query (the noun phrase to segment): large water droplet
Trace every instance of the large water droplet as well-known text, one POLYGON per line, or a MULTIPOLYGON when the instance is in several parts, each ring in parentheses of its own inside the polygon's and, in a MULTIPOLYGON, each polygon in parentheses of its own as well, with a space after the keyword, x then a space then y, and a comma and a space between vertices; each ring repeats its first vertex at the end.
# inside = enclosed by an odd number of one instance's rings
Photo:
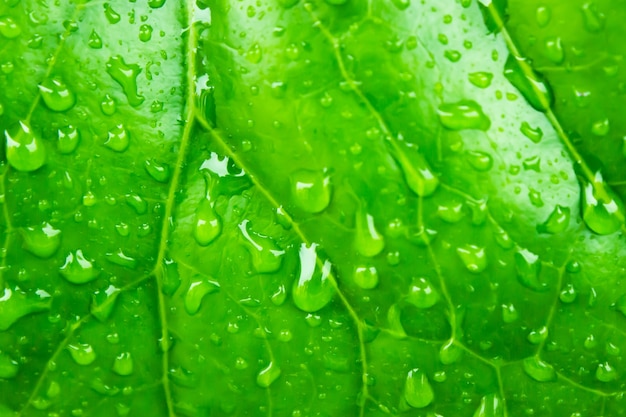
POLYGON ((134 369, 134 365, 131 353, 127 352, 122 352, 115 358, 112 370, 117 374, 121 376, 127 376, 132 374, 134 369))
POLYGON ((490 154, 484 152, 476 151, 467 151, 466 154, 466 158, 470 165, 476 170, 480 172, 484 172, 488 171, 492 168, 493 164, 493 160, 490 154))
POLYGON ((360 288, 365 289, 371 289, 375 288, 378 284, 379 280, 377 269, 373 266, 356 266, 353 276, 354 281, 360 288))
POLYGON ((527 358, 523 360, 523 368, 526 374, 536 381, 541 382, 546 382, 551 381, 556 379, 556 373, 553 366, 535 356, 527 358))
POLYGON ((7 160, 12 167, 19 171, 28 172, 34 171, 42 167, 46 161, 46 150, 43 141, 33 133, 29 125, 24 122, 20 121, 18 127, 11 132, 5 129, 6 147, 6 156, 7 160))
POLYGON ((624 213, 624 208, 621 201, 604 181, 599 171, 592 182, 583 181, 582 204, 582 209, 583 219, 588 227, 597 234, 604 235, 612 234, 620 229, 624 223, 625 218, 624 213))
POLYGON ((61 231, 55 228, 48 223, 43 223, 43 225, 39 227, 29 227, 22 230, 23 246, 25 249, 37 256, 43 258, 47 258, 53 255, 59 249, 61 242, 61 231))
MULTIPOLYGON (((14 378, 17 374, 19 370, 19 366, 18 362, 14 360, 8 355, 0 351, 0 379, 9 379, 14 378)), ((0 406, 0 416, 4 416, 2 408, 0 406)), ((7 412, 6 416, 8 417, 12 415, 7 412)))
POLYGON ((93 49, 101 49, 103 45, 101 37, 98 34, 95 30, 92 30, 89 37, 87 42, 89 47, 93 49))
POLYGON ((5 331, 11 327, 18 320, 30 314, 49 310, 51 305, 51 298, 49 294, 42 290, 36 291, 36 296, 30 296, 23 292, 18 287, 13 290, 9 288, 4 288, 3 292, 0 292, 0 331, 5 331))
POLYGON ((92 346, 89 344, 75 343, 77 344, 68 344, 67 348, 73 360, 79 365, 86 366, 92 364, 95 360, 97 356, 92 346))
POLYGON ((504 417, 504 410, 505 410, 503 401, 495 394, 489 394, 481 398, 481 401, 479 406, 474 413, 472 417, 504 417))
POLYGON ((539 276, 541 269, 541 262, 538 256, 526 249, 522 249, 514 254, 516 270, 516 274, 519 282, 525 287, 535 291, 545 291, 547 288, 547 284, 539 281, 539 276))
POLYGON ((160 8, 164 5, 166 0, 148 0, 148 3, 149 7, 155 9, 160 8))
POLYGON ((408 372, 405 383, 404 394, 404 398, 409 405, 414 408, 423 408, 431 404, 434 399, 434 393, 426 374, 417 368, 408 372))
POLYGON ((117 23, 121 20, 121 16, 107 3, 104 3, 104 6, 105 16, 109 22, 109 23, 113 24, 117 23))
POLYGON ((385 248, 385 239, 378 231, 375 226, 374 217, 370 214, 363 211, 359 210, 356 217, 356 230, 354 242, 357 252, 363 256, 368 257, 373 257, 379 254, 385 248))
POLYGON ((222 223, 214 209, 213 204, 214 203, 207 198, 203 198, 196 209, 193 233, 194 238, 200 246, 207 246, 212 242, 220 235, 222 228, 222 223))
POLYGON ((292 292, 292 297, 295 304, 299 309, 310 313, 318 311, 327 305, 331 300, 335 291, 333 284, 331 275, 332 271, 332 266, 329 260, 322 261, 318 258, 317 249, 318 245, 314 243, 309 246, 302 244, 299 251, 300 269, 298 278, 294 282, 292 292))
POLYGON ((258 273, 268 273, 277 271, 280 268, 285 251, 279 248, 272 238, 255 232, 248 229, 250 223, 247 219, 238 225, 246 241, 246 247, 250 254, 253 267, 258 273))
POLYGON ((201 279, 202 280, 192 281, 185 296, 185 309, 189 315, 195 315, 200 309, 203 298, 207 295, 217 292, 220 288, 219 283, 211 280, 201 279))
POLYGON ((543 224, 537 226, 537 230, 541 233, 545 233, 554 234, 562 232, 567 229, 570 221, 570 208, 557 205, 548 218, 543 224))
POLYGON ((406 301, 421 309, 427 309, 435 305, 439 301, 440 297, 439 293, 429 280, 423 277, 421 278, 413 279, 412 283, 409 289, 409 292, 406 297, 406 301))
POLYGON ((80 138, 78 130, 73 125, 69 125, 58 129, 58 137, 57 148, 61 154, 69 154, 75 151, 78 145, 80 138))
POLYGON ((539 127, 535 128, 531 127, 528 122, 524 121, 520 127, 520 132, 534 143, 539 143, 543 136, 543 130, 539 127))
POLYGON ((481 88, 486 88, 490 86, 493 78, 493 74, 489 72, 476 72, 468 74, 469 81, 475 86, 481 88))
POLYGON ((610 382, 615 380, 618 378, 618 374, 615 368, 608 362, 604 362, 599 364, 597 368, 595 373, 596 379, 602 382, 610 382))
POLYGON ((554 97, 551 89, 548 83, 541 76, 534 72, 532 68, 526 60, 517 58, 512 55, 509 55, 505 64, 504 71, 504 75, 515 88, 517 88, 531 106, 537 110, 544 112, 552 106, 554 97))
POLYGON ((139 32, 139 37, 140 41, 145 42, 147 42, 151 40, 153 29, 151 25, 146 24, 142 24, 140 27, 139 32))
POLYGON ((488 264, 486 254, 484 248, 473 245, 468 244, 457 248, 457 253, 464 264, 469 271, 473 273, 479 273, 485 270, 488 264))
POLYGON ((464 100, 453 103, 445 103, 440 105, 438 109, 439 118, 443 126, 448 129, 457 131, 467 129, 477 129, 485 131, 489 129, 491 123, 489 118, 485 115, 480 105, 474 101, 468 100, 464 100))
POLYGON ((54 111, 61 112, 68 110, 73 107, 76 101, 76 97, 75 95, 60 78, 52 78, 44 81, 39 85, 39 89, 44 102, 47 106, 49 108, 54 111))
POLYGON ((439 183, 439 179, 433 171, 425 157, 416 147, 406 142, 400 136, 397 142, 402 148, 396 151, 391 147, 392 154, 398 163, 404 175, 405 180, 409 189, 419 196, 423 197, 427 197, 431 195, 437 190, 439 183))
POLYGON ((141 70, 138 64, 126 64, 124 60, 121 56, 117 55, 117 56, 112 57, 107 61, 106 68, 107 73, 121 86, 131 106, 136 107, 144 102, 145 98, 137 93, 137 84, 136 79, 141 70))
POLYGON ((275 381, 280 377, 281 373, 281 369, 272 360, 268 366, 260 371, 257 376, 256 381, 257 385, 263 388, 267 388, 275 381))
POLYGON ((13 39, 19 36, 22 32, 21 28, 13 18, 9 16, 2 16, 0 19, 0 34, 4 37, 8 39, 13 39))
POLYGON ((154 159, 147 159, 144 164, 146 171, 152 178, 158 182, 165 183, 169 180, 171 172, 170 166, 166 163, 162 163, 154 159))
POLYGON ((67 256, 64 264, 60 269, 61 275, 70 282, 76 284, 83 284, 92 281, 97 277, 99 272, 96 270, 92 262, 85 258, 85 257, 81 249, 71 252, 67 256))
POLYGON ((457 362, 461 357, 463 352, 459 346, 454 342, 454 339, 449 339, 440 349, 439 354, 439 358, 442 364, 449 365, 457 362))
POLYGON ((110 284, 106 289, 97 291, 93 294, 89 312, 101 322, 105 322, 110 316, 113 310, 116 301, 121 292, 120 289, 110 284))
POLYGON ((300 208, 310 213, 318 213, 326 209, 330 202, 331 194, 331 190, 329 177, 322 175, 324 173, 305 170, 301 170, 296 172, 290 177, 292 194, 295 204, 300 208))
POLYGON ((109 131, 107 141, 103 144, 110 149, 117 152, 121 152, 125 151, 128 147, 130 142, 130 134, 123 124, 118 124, 109 131))
POLYGON ((554 37, 546 39, 544 46, 544 55, 551 61, 555 64, 561 64, 564 60, 564 50, 562 45, 562 41, 560 37, 554 37))

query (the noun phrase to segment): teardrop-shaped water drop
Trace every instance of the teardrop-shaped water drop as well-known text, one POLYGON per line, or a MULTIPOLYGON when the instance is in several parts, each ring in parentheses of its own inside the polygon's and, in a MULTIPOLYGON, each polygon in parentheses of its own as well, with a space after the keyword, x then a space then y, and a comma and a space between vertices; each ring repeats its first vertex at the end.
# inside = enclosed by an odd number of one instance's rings
POLYGON ((406 297, 406 301, 420 309, 427 309, 435 305, 439 301, 440 297, 439 293, 437 290, 428 279, 422 277, 420 278, 414 279, 409 289, 409 292, 406 297))
POLYGON ((257 385, 262 388, 267 388, 279 378, 281 374, 281 369, 276 365, 274 361, 271 361, 268 366, 261 370, 258 374, 256 380, 257 385))
POLYGON ((535 18, 537 23, 539 27, 546 27, 550 21, 551 17, 551 10, 549 7, 545 6, 538 6, 535 13, 535 18))
POLYGON ((131 106, 137 107, 144 102, 145 98, 137 93, 137 84, 136 79, 141 70, 138 64, 126 64, 124 60, 121 56, 117 55, 112 57, 107 61, 106 68, 107 73, 121 86, 131 106))
POLYGON ((249 229, 250 224, 249 220, 245 220, 239 224, 239 228, 246 241, 246 246, 251 257, 252 265, 256 272, 263 273, 268 273, 277 271, 282 266, 282 261, 285 251, 279 248, 275 241, 270 237, 255 232, 249 229))
POLYGON ((378 231, 375 226, 374 217, 370 214, 363 211, 359 210, 356 217, 356 231, 354 241, 355 248, 360 255, 367 257, 373 257, 379 254, 385 248, 385 239, 378 231))
POLYGON ((472 417, 504 417, 504 411, 505 409, 504 404, 500 397, 495 394, 488 394, 490 395, 483 396, 479 406, 474 413, 472 417))
POLYGON ((70 154, 76 150, 80 137, 79 133, 76 127, 72 125, 69 125, 58 129, 58 137, 57 148, 60 153, 65 154, 70 154))
POLYGON ((87 43, 90 48, 95 49, 101 49, 103 45, 102 40, 98 33, 94 30, 93 29, 89 36, 87 43))
POLYGON ((485 270, 488 264, 485 249, 481 247, 474 245, 468 244, 457 248, 457 253, 465 266, 470 272, 475 273, 479 273, 485 270))
POLYGON ((113 310, 116 301, 121 292, 120 289, 110 284, 106 289, 96 291, 92 297, 90 308, 90 312, 95 318, 101 322, 105 322, 110 316, 113 310))
POLYGON ((121 376, 127 376, 132 374, 134 369, 134 365, 131 353, 127 352, 122 352, 116 357, 114 361, 112 371, 121 376))
POLYGON ((161 282, 161 291, 166 295, 170 295, 174 294, 179 287, 181 283, 181 279, 180 274, 178 270, 178 264, 174 261, 170 259, 166 259, 163 261, 163 265, 160 278, 161 282))
POLYGON ((462 100, 457 102, 441 104, 438 109, 439 120, 445 128, 456 131, 468 129, 488 130, 491 124, 490 120, 484 113, 481 106, 474 101, 468 100, 462 100))
POLYGON ((128 268, 135 269, 137 266, 137 259, 127 254, 123 249, 119 248, 117 251, 105 253, 105 258, 110 262, 116 265, 128 268))
POLYGON ((546 221, 542 224, 537 226, 537 230, 541 233, 545 233, 554 234, 562 232, 566 230, 569 225, 570 221, 570 211, 569 207, 559 206, 561 205, 556 205, 554 209, 551 213, 546 221))
POLYGON ((354 271, 353 277, 354 281, 360 288, 365 289, 373 289, 378 285, 379 279, 378 273, 376 267, 372 266, 357 266, 354 271))
POLYGON ((525 287, 535 291, 545 291, 547 288, 547 284, 543 282, 540 282, 539 278, 541 269, 541 262, 538 256, 526 249, 522 249, 514 254, 517 279, 525 287))
POLYGON ((37 290, 34 295, 29 295, 23 292, 18 288, 13 289, 7 288, 0 292, 0 331, 6 331, 16 322, 23 317, 35 313, 45 311, 50 309, 52 299, 48 293, 42 290, 37 290))
POLYGON ((66 111, 73 107, 76 101, 76 96, 60 78, 53 78, 43 81, 39 86, 40 93, 44 102, 48 108, 54 111, 61 112, 66 111))
POLYGON ((98 272, 91 261, 86 258, 81 249, 71 252, 67 256, 64 264, 60 269, 61 275, 70 282, 76 284, 83 284, 92 281, 98 276, 98 272))
POLYGON ((523 360, 523 368, 526 374, 536 381, 541 382, 545 382, 552 381, 556 379, 556 373, 553 366, 535 356, 527 358, 523 360))
POLYGON ((318 245, 314 243, 309 246, 303 243, 300 248, 299 253, 300 269, 298 278, 294 282, 292 292, 292 297, 295 305, 303 311, 311 313, 319 310, 325 307, 331 300, 335 292, 331 276, 332 270, 332 264, 327 260, 322 261, 318 256, 317 251, 318 245))
POLYGON ((531 106, 537 110, 544 112, 552 106, 554 98, 552 91, 548 83, 532 69, 531 65, 525 59, 519 59, 512 55, 509 55, 505 64, 504 71, 504 75, 509 81, 524 97, 531 106))
POLYGON ((55 228, 48 223, 43 223, 43 225, 39 227, 29 227, 22 230, 23 246, 25 249, 37 256, 43 258, 48 258, 54 254, 59 249, 61 242, 61 231, 55 228))
POLYGON ((90 344, 75 343, 73 344, 68 344, 67 349, 75 363, 82 366, 86 366, 92 364, 96 359, 97 355, 93 348, 90 344))
POLYGON ((439 185, 439 180, 436 174, 434 173, 424 155, 414 146, 403 140, 400 136, 397 142, 401 148, 396 151, 392 150, 392 154, 398 163, 404 175, 404 178, 409 189, 417 195, 423 197, 427 197, 433 194, 437 189, 439 185))
POLYGON ((136 194, 126 194, 125 199, 126 203, 134 209, 137 214, 141 215, 147 213, 148 206, 147 202, 140 196, 136 194))
POLYGON ((600 235, 606 235, 611 234, 617 231, 623 226, 625 218, 623 205, 620 199, 608 185, 604 181, 599 171, 592 182, 583 181, 582 204, 582 212, 585 223, 592 231, 600 235))
POLYGON ((5 129, 6 147, 6 157, 9 164, 18 171, 29 172, 34 171, 42 167, 46 161, 46 150, 43 141, 33 133, 29 125, 24 122, 20 121, 18 127, 10 132, 5 129))
POLYGON ((327 208, 330 202, 331 194, 331 190, 329 177, 325 176, 322 172, 318 172, 306 170, 301 170, 292 174, 290 178, 292 195, 295 205, 304 210, 310 213, 317 213, 321 212, 327 208))
POLYGON ((184 303, 186 312, 191 315, 195 315, 200 309, 203 299, 206 295, 214 293, 218 291, 220 287, 218 283, 212 280, 200 279, 202 280, 192 281, 185 295, 185 301, 184 303))
POLYGON ((118 124, 109 130, 107 140, 104 144, 106 146, 110 149, 117 152, 122 152, 126 150, 129 146, 130 140, 130 134, 123 124, 118 124))
POLYGON ((205 198, 201 201, 196 209, 193 232, 194 239, 201 246, 207 246, 212 242, 220 235, 222 228, 222 223, 219 217, 215 212, 213 204, 210 200, 205 198))
POLYGON ((423 408, 431 404, 434 400, 434 393, 431 385, 425 373, 417 368, 409 371, 406 378, 404 390, 404 398, 409 405, 414 408, 423 408))
MULTIPOLYGON (((19 366, 18 362, 13 359, 8 355, 0 351, 0 379, 9 379, 14 378, 17 374, 19 370, 19 366)), ((3 415, 2 410, 0 407, 0 415, 3 415)), ((7 416, 11 416, 8 413, 7 416)))

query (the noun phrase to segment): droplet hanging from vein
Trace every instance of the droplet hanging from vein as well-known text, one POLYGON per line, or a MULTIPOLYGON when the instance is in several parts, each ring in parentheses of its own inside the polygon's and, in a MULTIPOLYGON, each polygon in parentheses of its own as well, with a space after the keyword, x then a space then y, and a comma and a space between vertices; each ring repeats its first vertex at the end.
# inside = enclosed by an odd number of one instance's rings
POLYGON ((330 202, 331 196, 331 192, 330 179, 321 172, 306 170, 298 170, 290 176, 291 188, 293 199, 296 206, 310 213, 317 213, 321 212, 327 208, 330 202))
POLYGON ((404 394, 404 398, 409 405, 414 408, 423 408, 431 404, 434 399, 434 393, 431 385, 425 373, 417 368, 408 372, 405 383, 404 394))
POLYGON ((331 277, 332 269, 332 264, 327 260, 322 261, 318 256, 317 250, 318 245, 314 243, 309 246, 303 243, 300 248, 299 254, 300 268, 299 275, 293 283, 292 296, 294 303, 299 309, 310 313, 315 312, 325 307, 331 300, 335 292, 331 277))
POLYGON ((141 70, 138 64, 126 64, 124 60, 121 56, 117 55, 117 56, 112 57, 107 61, 106 68, 107 73, 121 86, 131 106, 137 107, 143 103, 145 99, 144 96, 138 94, 137 89, 137 77, 141 70))
POLYGON ((60 78, 52 78, 43 81, 39 86, 41 97, 48 108, 54 111, 59 112, 67 111, 73 107, 76 101, 76 96, 60 78))
POLYGON ((33 133, 31 128, 26 122, 20 121, 16 129, 10 131, 5 129, 6 147, 6 158, 10 165, 16 170, 26 172, 32 172, 42 167, 46 161, 46 150, 43 141, 33 133))
POLYGON ((255 232, 249 229, 250 222, 247 219, 239 224, 239 228, 246 242, 246 247, 251 257, 252 265, 256 272, 265 273, 275 272, 280 268, 285 251, 278 247, 275 241, 270 237, 255 232))

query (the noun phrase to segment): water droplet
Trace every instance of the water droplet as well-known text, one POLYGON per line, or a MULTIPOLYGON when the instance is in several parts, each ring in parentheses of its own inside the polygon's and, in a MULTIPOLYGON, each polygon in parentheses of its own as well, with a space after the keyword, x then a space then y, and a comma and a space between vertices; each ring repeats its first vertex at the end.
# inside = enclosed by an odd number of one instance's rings
POLYGON ((292 193, 294 199, 294 203, 300 208, 310 213, 318 213, 326 209, 330 202, 331 194, 331 190, 329 177, 324 176, 321 172, 317 172, 305 170, 301 170, 296 172, 290 177, 292 193))
POLYGON ((105 15, 109 23, 113 24, 117 23, 121 20, 121 16, 107 3, 104 3, 104 9, 105 15))
POLYGON ((575 287, 570 283, 567 283, 561 291, 559 295, 560 301, 566 304, 569 304, 575 301, 577 294, 575 287))
MULTIPOLYGON (((17 374, 19 370, 19 363, 6 354, 0 351, 0 379, 9 379, 14 378, 17 374)), ((0 415, 4 415, 1 406, 0 408, 0 415)), ((11 416, 8 413, 7 416, 11 416)))
POLYGON ((137 265, 137 260, 134 258, 128 255, 120 248, 117 251, 105 254, 106 260, 116 265, 128 268, 135 269, 137 265))
POLYGON ((420 278, 414 278, 410 287, 409 292, 406 297, 407 302, 421 309, 427 309, 435 305, 439 301, 440 297, 439 293, 428 279, 422 277, 420 278))
POLYGON ((379 254, 385 248, 385 239, 378 231, 375 226, 374 217, 370 214, 363 211, 359 210, 356 217, 356 230, 354 242, 355 247, 358 253, 366 257, 373 257, 379 254))
POLYGON ((375 288, 378 284, 379 280, 377 269, 373 266, 357 266, 354 271, 353 277, 354 281, 360 288, 365 289, 371 289, 375 288))
POLYGON ((610 382, 616 380, 618 377, 617 371, 615 369, 609 362, 599 363, 595 373, 596 379, 602 382, 610 382))
POLYGON ((42 167, 46 161, 46 150, 43 141, 33 133, 29 125, 24 122, 20 121, 18 127, 11 132, 5 129, 6 147, 6 157, 10 165, 18 171, 29 172, 34 171, 42 167))
POLYGON ((596 33, 600 31, 604 28, 606 18, 604 14, 598 11, 596 4, 593 2, 587 2, 581 7, 583 19, 586 30, 592 33, 596 33))
POLYGON ((445 50, 444 53, 444 57, 450 61, 453 62, 458 62, 461 58, 462 56, 460 52, 456 50, 445 50))
POLYGON ((397 7, 400 10, 406 10, 410 5, 410 0, 392 0, 392 2, 396 8, 397 7))
POLYGON ((446 222, 453 224, 458 222, 464 217, 463 208, 463 204, 459 202, 454 201, 450 203, 445 205, 439 205, 437 208, 437 216, 446 222))
POLYGON ((469 163, 476 171, 483 172, 489 171, 493 165, 493 160, 490 154, 484 152, 476 151, 467 151, 466 154, 466 158, 469 163))
POLYGON ((594 135, 599 136, 605 136, 609 133, 610 129, 610 123, 608 119, 604 118, 593 123, 591 127, 591 131, 594 135))
POLYGON ((134 369, 133 359, 132 358, 131 353, 127 352, 122 352, 115 358, 112 370, 117 374, 121 376, 127 376, 132 374, 134 369))
POLYGON ((522 249, 516 252, 514 256, 518 281, 525 287, 535 291, 545 291, 547 288, 547 284, 539 281, 539 276, 541 269, 541 262, 538 256, 526 249, 522 249))
POLYGON ((154 9, 160 8, 164 5, 166 0, 148 0, 148 6, 154 9))
POLYGON ((43 223, 42 227, 29 227, 21 230, 22 234, 24 248, 35 255, 44 258, 48 258, 54 254, 59 248, 61 241, 61 231, 55 228, 48 223, 43 223))
POLYGON ((504 404, 500 397, 495 394, 489 394, 481 398, 481 401, 479 406, 474 413, 472 417, 504 417, 504 411, 505 409, 504 404))
POLYGON ((434 393, 426 374, 417 368, 409 371, 406 378, 404 390, 404 398, 409 405, 414 408, 423 408, 431 404, 434 400, 434 393))
POLYGON ((615 356, 619 356, 621 352, 621 349, 616 345, 608 341, 605 347, 607 355, 615 356))
POLYGON ((283 256, 286 252, 279 248, 274 240, 270 237, 255 232, 248 229, 250 222, 246 220, 239 224, 239 228, 247 243, 246 247, 251 257, 253 268, 259 273, 269 273, 277 271, 281 267, 283 256))
POLYGON ((564 52, 562 44, 562 41, 560 37, 554 37, 546 39, 544 46, 544 55, 551 61, 555 64, 561 64, 564 60, 564 52))
POLYGON ((121 152, 125 151, 128 147, 130 142, 130 133, 126 129, 123 124, 118 124, 109 131, 107 141, 103 144, 110 149, 117 152, 121 152))
POLYGON ((409 189, 419 196, 423 197, 427 197, 433 194, 437 189, 439 184, 439 180, 431 168, 424 155, 414 146, 412 146, 403 140, 398 140, 398 144, 402 146, 397 152, 393 152, 394 157, 398 163, 404 175, 405 180, 409 189))
POLYGON ((583 343, 583 345, 586 349, 590 350, 595 348, 597 346, 597 342, 596 338, 594 334, 589 334, 585 339, 583 343))
POLYGON ((517 88, 531 106, 537 110, 544 112, 551 107, 554 97, 551 89, 548 83, 541 76, 534 72, 531 66, 526 60, 517 58, 510 54, 505 64, 504 71, 504 75, 515 88, 517 88))
POLYGON ((485 270, 487 266, 487 260, 486 253, 484 248, 473 245, 468 244, 457 248, 457 253, 465 266, 470 272, 475 273, 479 273, 485 270))
POLYGON ((294 282, 292 292, 292 297, 295 304, 299 309, 310 313, 315 312, 325 307, 332 300, 335 290, 333 284, 331 275, 332 271, 332 266, 329 260, 322 261, 318 256, 317 251, 318 245, 314 243, 309 246, 302 244, 299 251, 300 269, 298 278, 294 282))
POLYGON ((509 324, 514 322, 519 319, 519 314, 516 308, 513 304, 504 304, 500 307, 502 307, 502 318, 503 322, 509 324))
POLYGON ((146 24, 142 24, 140 27, 139 32, 139 37, 140 41, 145 42, 147 42, 151 40, 153 29, 151 25, 146 24))
POLYGON ((439 354, 439 358, 442 364, 446 365, 450 365, 456 363, 461 357, 463 352, 460 347, 455 344, 454 339, 449 339, 440 349, 439 354))
POLYGON ((101 37, 98 34, 95 30, 92 30, 87 42, 89 47, 93 49, 101 49, 103 45, 101 37))
POLYGON ((275 291, 271 296, 271 300, 274 305, 279 306, 283 304, 284 304, 287 295, 285 286, 282 283, 275 291))
POLYGON ((556 373, 553 366, 542 360, 538 356, 533 356, 527 358, 523 360, 523 368, 526 374, 536 381, 541 382, 545 382, 552 381, 556 379, 556 373))
POLYGON ((196 242, 201 246, 207 246, 212 242, 220 235, 222 228, 222 223, 215 211, 213 206, 213 202, 207 198, 203 198, 200 202, 195 212, 195 221, 193 231, 193 235, 196 242))
POLYGON ((95 360, 97 356, 92 346, 87 344, 76 343, 78 344, 68 344, 67 348, 73 360, 79 365, 86 366, 92 364, 95 360))
POLYGON ((611 234, 619 230, 624 223, 624 209, 620 200, 611 189, 604 181, 599 171, 592 182, 583 181, 582 204, 583 219, 588 227, 594 232, 601 235, 606 235, 611 234))
POLYGON ((452 130, 477 129, 485 131, 489 129, 491 123, 489 118, 484 114, 480 105, 474 101, 468 100, 464 100, 453 103, 449 103, 441 104, 438 109, 439 120, 445 128, 452 130))
POLYGON ((78 130, 73 125, 69 125, 58 129, 58 137, 57 148, 60 153, 65 154, 69 154, 75 151, 76 147, 77 148, 80 137, 78 130))
POLYGON ((49 310, 51 303, 51 296, 43 290, 37 290, 34 296, 30 296, 23 292, 18 287, 13 290, 6 288, 0 294, 0 331, 4 331, 8 329, 17 321, 21 318, 33 313, 49 310))
POLYGON ((137 107, 144 102, 145 98, 137 93, 137 83, 136 81, 137 75, 142 71, 138 64, 126 64, 124 60, 121 56, 117 55, 117 56, 112 57, 107 61, 106 68, 107 73, 121 86, 131 106, 137 107))
POLYGON ((549 7, 545 6, 540 6, 538 7, 537 7, 535 15, 536 21, 539 27, 545 27, 549 24, 551 17, 551 10, 549 7))
POLYGON ((126 203, 134 209, 138 215, 144 214, 147 212, 148 206, 147 202, 138 195, 136 194, 126 194, 125 199, 126 203))
POLYGON ((113 285, 109 285, 106 289, 96 291, 92 297, 90 308, 90 312, 95 318, 101 322, 105 322, 110 316, 113 310, 116 301, 121 291, 113 285))
POLYGON ((470 83, 477 87, 482 88, 488 88, 491 84, 493 78, 493 74, 489 72, 476 72, 468 74, 468 78, 470 83))
POLYGON ((61 275, 70 282, 76 284, 83 284, 92 281, 98 276, 98 272, 95 268, 92 262, 86 259, 81 249, 71 252, 67 256, 64 264, 60 269, 61 275))
POLYGON ((68 110, 73 107, 76 101, 76 97, 75 95, 60 78, 52 78, 44 81, 38 86, 40 91, 41 97, 48 108, 54 111, 61 112, 68 110))
POLYGON ((149 159, 151 160, 146 160, 144 165, 147 173, 155 180, 158 182, 165 183, 169 180, 171 172, 169 165, 164 163, 161 163, 153 159, 149 159))
POLYGON ((9 16, 2 16, 0 19, 0 34, 4 37, 8 39, 13 39, 17 37, 21 34, 21 28, 13 18, 9 16))
POLYGON ((219 289, 219 283, 210 280, 203 279, 191 282, 188 290, 185 296, 185 309, 189 315, 195 315, 200 309, 203 298, 207 295, 217 292, 219 289))
POLYGON ((615 303, 615 307, 617 311, 620 311, 625 317, 626 315, 626 294, 623 294, 623 295, 619 297, 615 303))
POLYGON ((261 47, 258 43, 254 43, 248 50, 244 55, 246 59, 250 62, 254 64, 256 64, 260 62, 262 58, 262 51, 261 47))
POLYGON ((268 366, 260 371, 257 376, 256 381, 257 385, 263 388, 267 388, 275 381, 280 377, 281 373, 281 369, 272 360, 268 366))
POLYGON ((548 218, 543 224, 537 226, 537 230, 541 233, 545 233, 554 234, 562 232, 566 230, 569 225, 570 219, 570 208, 557 205, 548 218))
POLYGON ((527 339, 530 343, 537 345, 543 342, 547 339, 548 335, 548 330, 546 326, 542 326, 541 328, 535 330, 531 330, 531 331, 528 336, 527 339))
POLYGON ((540 127, 532 128, 528 122, 522 122, 520 129, 521 133, 533 142, 535 143, 539 143, 543 136, 543 132, 540 127))
POLYGON ((102 100, 100 104, 101 111, 106 115, 108 116, 113 115, 116 111, 116 102, 112 96, 108 94, 106 94, 102 100))

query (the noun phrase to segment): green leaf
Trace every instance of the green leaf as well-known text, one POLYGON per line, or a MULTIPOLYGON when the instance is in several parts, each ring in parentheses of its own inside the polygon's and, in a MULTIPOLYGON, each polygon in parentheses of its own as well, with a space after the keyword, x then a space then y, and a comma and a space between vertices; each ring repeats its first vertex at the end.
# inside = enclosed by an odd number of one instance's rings
POLYGON ((590 55, 604 52, 617 63, 622 3, 418 1, 233 1, 63 2, 46 6, 31 0, 0 2, 1 234, 0 281, 0 416, 340 416, 617 416, 625 413, 626 294, 622 280, 626 256, 621 158, 615 144, 619 142, 619 73, 593 78, 590 55), (584 82, 601 92, 591 111, 571 107, 571 88, 584 82), (535 52, 545 31, 548 53, 549 69, 535 52), (576 54, 601 38, 603 47, 576 54), (594 111, 605 110, 608 122, 599 123, 594 111))

